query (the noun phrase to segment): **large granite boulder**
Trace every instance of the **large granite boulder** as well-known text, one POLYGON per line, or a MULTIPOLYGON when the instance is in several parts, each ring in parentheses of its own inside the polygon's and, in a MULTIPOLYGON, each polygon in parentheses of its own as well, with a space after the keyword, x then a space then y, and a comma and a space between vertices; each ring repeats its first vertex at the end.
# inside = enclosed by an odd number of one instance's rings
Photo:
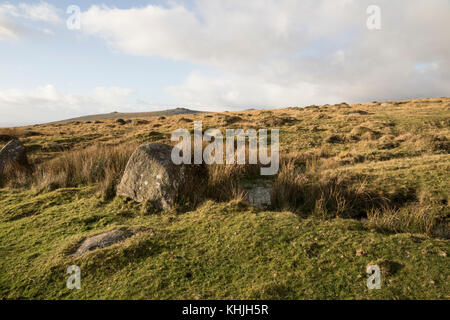
POLYGON ((165 144, 143 144, 136 149, 130 158, 128 162, 121 181, 117 188, 117 195, 132 199, 138 202, 150 202, 152 206, 157 209, 168 209, 173 208, 179 198, 189 198, 194 192, 199 192, 205 183, 201 183, 203 172, 199 166, 191 165, 176 165, 172 162, 171 155, 173 147, 165 144))
POLYGON ((8 163, 13 163, 18 164, 27 167, 28 163, 25 146, 18 140, 14 139, 5 145, 0 151, 0 174, 8 163))

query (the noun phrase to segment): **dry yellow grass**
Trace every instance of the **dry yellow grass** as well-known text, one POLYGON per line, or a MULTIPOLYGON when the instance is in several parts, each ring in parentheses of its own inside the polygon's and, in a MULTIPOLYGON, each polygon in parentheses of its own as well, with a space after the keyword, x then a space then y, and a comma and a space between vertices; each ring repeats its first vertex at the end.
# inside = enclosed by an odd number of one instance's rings
MULTIPOLYGON (((448 215, 450 132, 450 97, 404 101, 380 102, 349 105, 345 104, 289 108, 273 110, 253 110, 234 112, 163 116, 122 120, 110 119, 50 124, 0 130, 0 135, 17 137, 26 145, 33 168, 29 171, 13 169, 3 177, 4 185, 11 187, 37 186, 41 189, 73 186, 83 184, 97 184, 105 197, 110 199, 114 194, 114 188, 124 168, 127 158, 138 144, 145 142, 155 142, 171 144, 170 136, 173 131, 180 128, 193 129, 193 121, 202 121, 203 129, 216 128, 223 131, 229 128, 280 129, 281 168, 278 177, 274 178, 274 205, 279 208, 287 208, 305 214, 312 214, 322 217, 356 217, 371 215, 371 224, 382 226, 392 224, 392 229, 397 231, 398 220, 391 218, 403 215, 402 224, 421 223, 422 216, 419 209, 417 219, 410 218, 414 210, 399 211, 402 207, 430 206, 438 213, 439 219, 431 219, 435 225, 438 220, 447 219, 448 215)), ((259 166, 227 165, 213 165, 208 168, 208 188, 204 196, 220 201, 240 197, 239 180, 250 179, 258 173, 259 166)), ((422 231, 430 228, 420 227, 422 231)), ((0 146, 5 141, 0 139, 0 146)))

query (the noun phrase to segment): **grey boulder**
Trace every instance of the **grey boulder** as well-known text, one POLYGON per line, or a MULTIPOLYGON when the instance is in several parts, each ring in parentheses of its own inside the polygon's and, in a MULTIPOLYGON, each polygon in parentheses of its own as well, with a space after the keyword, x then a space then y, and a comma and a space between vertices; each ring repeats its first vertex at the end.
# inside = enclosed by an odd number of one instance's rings
POLYGON ((117 188, 117 195, 128 198, 140 203, 147 201, 151 203, 154 208, 161 209, 171 209, 175 204, 179 196, 186 192, 186 187, 189 183, 193 186, 196 177, 195 166, 189 165, 176 165, 172 162, 171 155, 173 147, 165 144, 143 144, 137 148, 131 156, 126 167, 121 181, 117 188))
POLYGON ((0 151, 0 172, 2 172, 5 167, 8 163, 15 163, 27 167, 28 163, 25 146, 19 140, 15 139, 6 144, 0 151))

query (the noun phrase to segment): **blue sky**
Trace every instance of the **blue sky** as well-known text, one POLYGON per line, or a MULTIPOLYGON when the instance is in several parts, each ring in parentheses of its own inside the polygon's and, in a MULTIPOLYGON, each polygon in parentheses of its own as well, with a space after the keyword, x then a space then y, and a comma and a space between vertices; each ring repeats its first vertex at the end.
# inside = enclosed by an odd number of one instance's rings
MULTIPOLYGON (((181 83, 194 68, 198 69, 203 67, 193 65, 187 61, 182 62, 157 56, 146 57, 132 56, 109 48, 107 44, 94 38, 85 36, 81 32, 69 30, 63 27, 54 28, 55 36, 36 35, 28 36, 21 41, 10 42, 0 41, 0 50, 1 54, 0 67, 2 74, 0 78, 0 89, 17 88, 31 90, 43 84, 58 84, 58 89, 75 94, 87 94, 96 86, 133 88, 139 93, 138 98, 157 104, 169 104, 173 103, 170 97, 164 93, 164 88, 170 85, 181 83)), ((82 10, 86 10, 92 5, 93 1, 47 1, 62 10, 75 2, 82 10)), ((119 8, 129 7, 130 3, 137 6, 148 4, 165 5, 160 1, 113 1, 107 2, 119 8)), ((12 4, 23 2, 8 2, 12 4)))
POLYGON ((2 56, 0 67, 3 75, 0 79, 0 87, 5 88, 12 86, 27 89, 32 89, 44 83, 57 83, 60 89, 82 94, 99 85, 106 86, 132 87, 142 92, 148 91, 146 97, 159 102, 169 98, 161 92, 163 88, 171 84, 181 82, 195 66, 188 62, 182 62, 160 57, 131 57, 126 54, 112 50, 104 43, 88 37, 80 36, 73 31, 67 31, 63 29, 53 37, 43 38, 37 40, 31 39, 24 41, 12 43, 0 42, 0 49, 2 56))
POLYGON ((321 1, 265 0, 119 1, 0 1, 0 125, 15 125, 45 122, 92 113, 119 111, 149 111, 181 106, 194 109, 215 111, 296 106, 331 103, 448 96, 450 42, 447 33, 450 27, 449 0, 437 0, 429 2, 413 0, 406 5, 402 1, 328 0, 321 1), (71 4, 81 8, 81 30, 69 30, 66 26, 66 9, 71 4), (366 23, 369 16, 365 10, 371 3, 380 7, 381 29, 368 30, 366 23))

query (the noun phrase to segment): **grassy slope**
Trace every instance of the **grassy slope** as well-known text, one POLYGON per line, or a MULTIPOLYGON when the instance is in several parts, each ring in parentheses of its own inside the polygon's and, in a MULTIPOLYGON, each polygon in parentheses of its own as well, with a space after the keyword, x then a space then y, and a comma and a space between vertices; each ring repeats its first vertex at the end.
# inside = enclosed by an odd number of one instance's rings
MULTIPOLYGON (((125 203, 118 199, 106 202, 97 196, 94 185, 38 193, 32 190, 0 189, 0 298, 270 298, 439 298, 450 299, 449 241, 418 234, 375 232, 360 221, 337 219, 326 221, 300 217, 288 212, 260 212, 237 203, 206 203, 195 211, 184 213, 169 212, 158 215, 143 216, 139 206, 125 203), (90 253, 80 258, 73 258, 70 254, 85 237, 121 227, 138 229, 142 232, 120 244, 90 253), (397 266, 395 273, 384 269, 382 291, 367 291, 365 269, 368 263, 397 266), (82 272, 82 291, 70 291, 65 288, 65 269, 72 264, 80 265, 82 272), (368 255, 356 256, 357 249, 364 249, 368 255)), ((112 120, 96 123, 53 124, 15 129, 4 133, 18 135, 26 143, 32 163, 40 163, 59 156, 65 150, 79 150, 96 143, 115 145, 148 141, 168 142, 170 132, 179 127, 192 128, 191 120, 202 120, 205 127, 230 128, 280 128, 282 154, 314 153, 318 157, 311 170, 317 170, 322 175, 342 175, 363 177, 369 188, 398 201, 410 201, 430 205, 444 217, 449 215, 448 197, 450 193, 448 140, 450 136, 450 98, 346 106, 346 105, 216 114, 171 116, 166 119, 147 118, 148 124, 140 124, 136 121, 121 125, 112 120), (26 134, 32 130, 39 134, 26 134)))
POLYGON ((32 191, 18 192, 1 192, 1 200, 0 253, 0 296, 4 298, 89 298, 178 299, 285 298, 289 299, 332 298, 392 299, 407 298, 449 298, 448 258, 444 256, 448 249, 448 241, 407 234, 384 234, 371 231, 361 222, 352 220, 317 221, 311 218, 301 219, 289 212, 260 212, 235 202, 216 204, 208 201, 196 211, 181 214, 165 213, 160 215, 142 216, 137 206, 117 200, 105 204, 92 193, 92 188, 62 189, 34 198, 32 191), (80 258, 72 258, 70 254, 83 237, 122 227, 142 231, 138 235, 105 249, 92 252, 80 258), (371 262, 383 265, 383 261, 398 264, 399 270, 382 279, 382 290, 369 292, 365 285, 365 266, 371 262), (65 269, 72 264, 80 266, 82 271, 82 290, 72 291, 65 288, 65 269), (18 211, 31 211, 35 215, 13 220, 18 211), (38 199, 32 207, 28 201, 17 205, 18 199, 38 199), (356 256, 357 249, 364 249, 368 255, 356 256))

